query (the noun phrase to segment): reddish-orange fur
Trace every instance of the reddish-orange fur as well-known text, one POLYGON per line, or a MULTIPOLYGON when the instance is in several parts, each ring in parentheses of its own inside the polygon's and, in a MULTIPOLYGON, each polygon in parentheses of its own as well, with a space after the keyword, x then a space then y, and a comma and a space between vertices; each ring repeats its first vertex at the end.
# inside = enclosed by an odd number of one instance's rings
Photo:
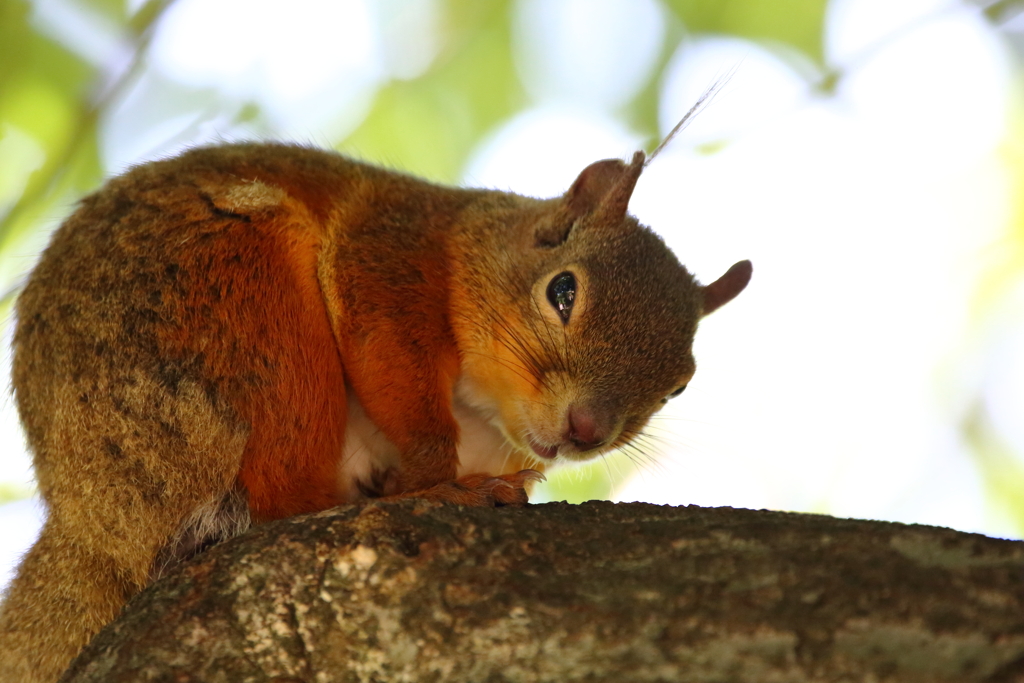
MULTIPOLYGON (((226 214, 218 229, 231 238, 222 242, 228 253, 206 248, 194 254, 204 262, 181 260, 182 269, 201 269, 208 263, 207 280, 233 292, 222 300, 203 287, 189 290, 177 315, 183 323, 164 337, 167 356, 181 357, 198 344, 193 333, 210 327, 197 317, 216 317, 219 327, 232 329, 232 336, 213 336, 203 344, 207 364, 215 377, 259 376, 264 382, 258 391, 228 391, 230 404, 251 428, 238 479, 246 490, 254 521, 264 521, 327 508, 344 501, 338 496, 338 456, 345 438, 345 382, 361 397, 365 411, 403 454, 400 491, 420 490, 456 478, 458 429, 450 409, 452 388, 459 373, 459 354, 447 320, 450 268, 445 250, 447 220, 432 231, 428 206, 404 177, 382 173, 371 186, 360 176, 346 178, 346 167, 296 167, 294 155, 284 148, 277 163, 223 162, 213 155, 215 169, 206 186, 214 205, 227 214, 235 212, 217 193, 227 177, 285 190, 281 203, 255 212, 243 205, 248 222, 226 214), (338 290, 364 292, 360 310, 344 315, 336 339, 316 272, 330 215, 342 212, 346 227, 370 223, 374 234, 347 229, 333 236, 348 263, 367 264, 365 269, 346 268, 338 290), (382 249, 377 233, 381 205, 390 207, 395 224, 414 221, 426 226, 406 248, 382 249), (241 357, 223 346, 245 338, 253 351, 241 357), (237 245, 246 245, 245 269, 237 267, 237 245)), ((195 173, 201 187, 206 173, 195 173)))

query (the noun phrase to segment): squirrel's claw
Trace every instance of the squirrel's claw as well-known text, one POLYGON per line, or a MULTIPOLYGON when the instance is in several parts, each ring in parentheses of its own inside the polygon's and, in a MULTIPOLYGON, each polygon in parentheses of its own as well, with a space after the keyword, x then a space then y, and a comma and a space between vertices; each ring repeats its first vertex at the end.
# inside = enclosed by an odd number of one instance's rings
POLYGON ((446 482, 424 490, 402 494, 401 498, 414 497, 475 507, 522 506, 528 502, 527 487, 534 482, 545 480, 545 475, 535 470, 523 470, 517 473, 494 476, 483 474, 475 474, 467 475, 453 481, 446 482))

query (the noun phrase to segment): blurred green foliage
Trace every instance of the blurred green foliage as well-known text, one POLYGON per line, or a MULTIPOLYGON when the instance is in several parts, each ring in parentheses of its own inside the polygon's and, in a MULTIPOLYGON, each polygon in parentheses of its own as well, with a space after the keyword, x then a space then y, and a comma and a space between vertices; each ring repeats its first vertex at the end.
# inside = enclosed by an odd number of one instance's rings
POLYGON ((32 490, 24 486, 20 486, 12 484, 0 483, 0 505, 24 499, 28 497, 32 494, 32 490))
MULTIPOLYGON (((961 432, 967 445, 975 457, 975 463, 993 509, 1013 522, 1024 537, 1024 459, 1011 448, 994 424, 983 397, 978 396, 961 424, 961 432)), ((991 342, 992 328, 1001 326, 999 308, 1004 307, 1024 281, 1024 194, 1017 192, 1011 194, 1011 215, 1007 230, 995 251, 996 257, 978 282, 973 309, 975 318, 972 325, 975 335, 982 337, 977 343, 984 345, 991 342)), ((1024 102, 1015 101, 1007 133, 1003 143, 1003 156, 1012 187, 1024 187, 1024 102)), ((996 8, 1005 17, 1014 8, 1018 14, 1024 11, 1024 2, 998 2, 991 6, 988 13, 994 16, 996 8)))
POLYGON ((666 0, 666 4, 691 31, 699 33, 714 33, 737 36, 758 41, 768 41, 795 48, 820 65, 824 64, 823 35, 826 3, 819 0, 666 0))
POLYGON ((1024 469, 1019 458, 1000 437, 989 420, 980 401, 967 417, 962 426, 962 432, 975 457, 975 462, 988 496, 989 505, 997 513, 1015 522, 1019 534, 1024 535, 1024 498, 1021 494, 1024 489, 1024 469))
POLYGON ((395 166, 412 173, 441 181, 454 182, 459 178, 465 160, 484 134, 526 105, 526 95, 518 79, 512 57, 511 4, 508 0, 477 2, 473 0, 453 0, 447 4, 445 47, 431 69, 417 79, 387 83, 379 92, 374 105, 361 126, 338 147, 371 160, 395 166))

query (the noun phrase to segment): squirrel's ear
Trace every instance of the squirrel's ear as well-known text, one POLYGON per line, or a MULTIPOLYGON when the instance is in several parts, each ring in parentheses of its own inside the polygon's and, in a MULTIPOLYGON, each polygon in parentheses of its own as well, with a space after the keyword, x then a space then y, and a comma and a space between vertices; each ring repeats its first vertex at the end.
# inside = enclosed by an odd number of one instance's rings
POLYGON ((752 264, 748 259, 737 263, 730 267, 727 272, 715 281, 702 287, 703 295, 702 315, 707 315, 733 299, 747 286, 752 274, 752 264))
POLYGON ((621 217, 625 216, 629 200, 644 165, 644 152, 636 152, 630 164, 617 159, 608 159, 594 162, 582 171, 565 195, 565 201, 572 215, 578 216, 599 211, 609 217, 621 217))
POLYGON ((568 237, 575 220, 584 215, 596 215, 598 221, 614 224, 625 216, 631 195, 644 166, 645 154, 637 151, 629 165, 618 159, 606 159, 592 163, 583 170, 563 197, 563 210, 550 224, 546 224, 535 232, 535 242, 538 247, 549 248, 561 245, 568 237))

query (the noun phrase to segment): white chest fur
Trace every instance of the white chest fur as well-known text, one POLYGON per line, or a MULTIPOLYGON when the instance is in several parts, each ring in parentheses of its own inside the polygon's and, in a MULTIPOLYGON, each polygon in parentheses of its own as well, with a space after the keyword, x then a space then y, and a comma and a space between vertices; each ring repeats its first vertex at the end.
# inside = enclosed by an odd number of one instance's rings
MULTIPOLYGON (((346 500, 353 501, 363 497, 358 484, 371 481, 375 472, 383 472, 400 464, 398 451, 365 412, 357 396, 350 389, 347 394, 348 408, 345 441, 339 467, 339 485, 346 500)), ((500 473, 514 447, 508 442, 487 411, 474 406, 462 396, 468 392, 457 391, 453 403, 453 414, 459 425, 460 431, 458 476, 475 473, 500 473)))

